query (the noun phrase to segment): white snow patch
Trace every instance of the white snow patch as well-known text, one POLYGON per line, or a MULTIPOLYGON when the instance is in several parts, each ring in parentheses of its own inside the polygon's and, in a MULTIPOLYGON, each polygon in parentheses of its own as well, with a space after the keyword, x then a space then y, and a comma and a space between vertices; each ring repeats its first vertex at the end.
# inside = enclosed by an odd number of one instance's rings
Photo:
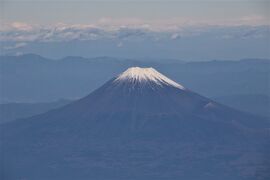
POLYGON ((171 35, 171 39, 174 40, 180 38, 180 35, 177 33, 175 33, 171 35))
POLYGON ((133 67, 129 68, 118 76, 115 80, 116 81, 127 81, 125 80, 132 81, 136 81, 143 82, 150 81, 162 86, 165 85, 167 85, 175 87, 180 89, 185 90, 185 89, 183 86, 168 78, 154 69, 155 68, 144 68, 136 67, 133 67))
POLYGON ((205 108, 215 108, 216 106, 216 104, 212 102, 207 103, 204 107, 205 108))

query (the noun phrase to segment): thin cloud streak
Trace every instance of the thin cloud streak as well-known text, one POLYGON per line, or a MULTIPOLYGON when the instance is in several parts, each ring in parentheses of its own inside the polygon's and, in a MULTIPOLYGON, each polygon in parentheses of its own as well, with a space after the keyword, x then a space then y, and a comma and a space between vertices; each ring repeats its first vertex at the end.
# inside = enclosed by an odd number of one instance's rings
POLYGON ((113 30, 118 29, 123 27, 136 28, 143 28, 148 29, 152 31, 159 31, 178 30, 179 28, 183 28, 192 26, 196 27, 197 26, 243 26, 241 25, 253 26, 270 25, 269 19, 263 16, 257 15, 252 15, 248 16, 244 16, 239 18, 233 19, 227 19, 216 21, 212 20, 196 20, 188 18, 181 18, 183 17, 165 19, 153 20, 145 20, 138 18, 120 18, 104 17, 97 20, 96 22, 88 24, 69 24, 60 22, 52 25, 46 26, 35 24, 31 24, 23 22, 10 22, 12 23, 5 22, 1 24, 0 31, 8 31, 17 30, 28 31, 34 28, 46 28, 44 27, 51 28, 76 28, 80 29, 91 28, 101 28, 101 29, 105 28, 108 30, 113 30))

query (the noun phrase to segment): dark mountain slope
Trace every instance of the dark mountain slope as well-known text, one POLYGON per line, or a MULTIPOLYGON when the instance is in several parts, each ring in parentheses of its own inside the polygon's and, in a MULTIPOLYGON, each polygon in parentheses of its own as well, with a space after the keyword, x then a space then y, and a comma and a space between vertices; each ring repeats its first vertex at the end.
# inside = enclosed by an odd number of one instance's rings
POLYGON ((177 179, 181 178, 188 179, 243 179, 268 178, 268 174, 264 170, 268 168, 265 159, 269 134, 269 120, 237 111, 212 101, 189 90, 159 73, 151 68, 130 68, 89 95, 64 107, 21 121, 5 124, 1 126, 2 137, 1 146, 2 163, 1 174, 3 178, 8 179, 24 178, 31 179, 168 179, 177 179))

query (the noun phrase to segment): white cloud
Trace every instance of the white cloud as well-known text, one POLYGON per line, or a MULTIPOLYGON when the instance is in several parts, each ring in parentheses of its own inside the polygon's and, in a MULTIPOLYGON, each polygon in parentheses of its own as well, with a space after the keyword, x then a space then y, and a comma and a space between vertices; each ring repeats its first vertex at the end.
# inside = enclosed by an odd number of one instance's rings
POLYGON ((220 22, 212 22, 213 25, 228 26, 239 26, 243 25, 250 26, 255 26, 270 25, 270 22, 268 18, 263 16, 255 15, 251 15, 249 16, 245 16, 238 18, 234 19, 224 20, 220 22))
POLYGON ((12 27, 18 30, 22 30, 27 31, 28 30, 32 30, 32 26, 28 24, 20 22, 13 22, 12 24, 11 22, 11 27, 12 27))
POLYGON ((171 39, 177 39, 181 37, 178 33, 174 33, 171 35, 171 39))
POLYGON ((5 50, 11 50, 21 48, 27 45, 27 43, 15 43, 14 45, 3 47, 5 50))
MULTIPOLYGON (((196 21, 183 18, 177 18, 154 21, 145 21, 135 18, 124 18, 120 19, 110 18, 102 18, 95 23, 89 24, 72 24, 58 23, 54 25, 47 26, 37 25, 31 25, 22 22, 4 23, 0 30, 0 41, 21 43, 36 42, 47 42, 80 40, 117 39, 121 41, 130 40, 139 40, 150 39, 154 41, 158 41, 164 38, 173 39, 179 39, 179 37, 198 36, 206 32, 218 31, 218 38, 238 37, 241 36, 246 38, 253 37, 263 37, 266 33, 265 27, 261 28, 262 25, 267 25, 269 31, 269 24, 267 24, 264 17, 253 15, 254 16, 244 17, 238 19, 219 22, 196 21), (248 26, 246 28, 237 28, 243 26, 248 26), (263 29, 257 32, 257 28, 263 29), (240 31, 236 29, 241 29, 240 31)), ((116 46, 120 47, 124 44, 120 43, 116 46)), ((7 48, 20 48, 15 46, 7 48)))

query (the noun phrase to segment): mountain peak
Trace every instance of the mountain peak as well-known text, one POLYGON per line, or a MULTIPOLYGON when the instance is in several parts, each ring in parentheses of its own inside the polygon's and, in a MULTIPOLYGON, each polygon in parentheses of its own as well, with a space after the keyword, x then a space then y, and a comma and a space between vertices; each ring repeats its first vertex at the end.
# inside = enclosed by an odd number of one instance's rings
POLYGON ((117 82, 125 81, 140 82, 153 82, 161 86, 166 85, 172 86, 183 90, 185 89, 183 86, 170 79, 153 68, 152 67, 148 68, 134 67, 130 67, 132 68, 129 68, 118 76, 115 80, 117 82))

